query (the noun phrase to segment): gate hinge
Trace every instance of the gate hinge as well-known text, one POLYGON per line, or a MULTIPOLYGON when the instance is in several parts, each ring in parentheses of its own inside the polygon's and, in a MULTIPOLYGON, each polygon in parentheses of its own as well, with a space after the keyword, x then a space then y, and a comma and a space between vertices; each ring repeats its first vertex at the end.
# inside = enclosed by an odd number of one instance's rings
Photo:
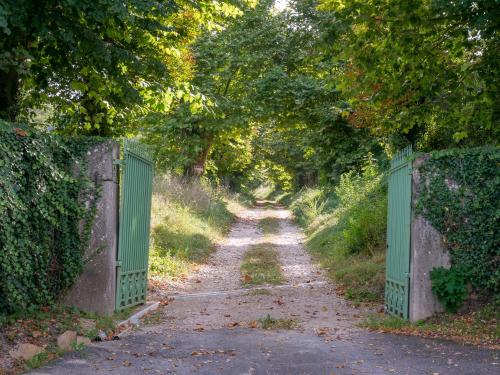
POLYGON ((409 279, 411 278, 411 274, 409 272, 405 272, 405 277, 409 279))
POLYGON ((125 166, 126 164, 125 160, 119 159, 114 159, 113 162, 114 166, 115 165, 125 166))
POLYGON ((122 261, 121 260, 117 260, 116 263, 116 267, 118 268, 122 267, 122 261))

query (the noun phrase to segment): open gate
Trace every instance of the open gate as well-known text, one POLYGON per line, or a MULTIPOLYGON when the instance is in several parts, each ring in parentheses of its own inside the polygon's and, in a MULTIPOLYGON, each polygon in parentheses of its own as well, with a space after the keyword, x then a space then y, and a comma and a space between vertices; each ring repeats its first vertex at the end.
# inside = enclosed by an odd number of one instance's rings
POLYGON ((409 313, 410 258, 411 212, 411 184, 412 162, 411 157, 413 148, 407 147, 399 152, 392 160, 388 183, 388 206, 387 239, 386 274, 385 293, 385 307, 387 312, 404 319, 408 319, 409 313))
POLYGON ((153 170, 153 162, 146 148, 137 141, 125 140, 123 147, 123 158, 119 163, 121 167, 121 177, 119 228, 117 263, 116 311, 117 310, 146 302, 149 242, 153 170))

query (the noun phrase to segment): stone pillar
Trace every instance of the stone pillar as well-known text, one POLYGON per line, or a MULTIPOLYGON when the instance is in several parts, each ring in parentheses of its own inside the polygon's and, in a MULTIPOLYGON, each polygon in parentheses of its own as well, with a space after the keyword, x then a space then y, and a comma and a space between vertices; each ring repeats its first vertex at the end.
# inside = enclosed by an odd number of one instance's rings
POLYGON ((111 315, 115 309, 116 275, 116 263, 118 240, 118 208, 119 190, 117 166, 113 164, 114 160, 119 158, 119 145, 114 141, 106 141, 91 148, 87 156, 89 177, 96 185, 101 187, 101 195, 97 207, 96 217, 92 228, 90 242, 84 257, 85 262, 83 272, 63 299, 64 303, 78 308, 85 311, 93 312, 104 315, 111 315))
POLYGON ((428 158, 427 154, 416 158, 413 162, 412 185, 412 205, 411 236, 410 285, 409 319, 413 322, 427 318, 437 312, 442 312, 443 308, 431 290, 430 271, 435 267, 450 268, 450 260, 449 255, 443 243, 443 238, 422 215, 416 214, 415 207, 419 194, 419 187, 421 176, 418 169, 428 158))

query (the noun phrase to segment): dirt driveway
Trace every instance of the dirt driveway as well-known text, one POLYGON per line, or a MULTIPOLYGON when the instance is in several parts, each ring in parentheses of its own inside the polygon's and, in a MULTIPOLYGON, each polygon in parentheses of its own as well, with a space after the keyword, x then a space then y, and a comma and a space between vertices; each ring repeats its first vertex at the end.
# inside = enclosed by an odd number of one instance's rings
POLYGON ((313 263, 302 245, 303 235, 292 222, 288 211, 280 208, 256 208, 243 211, 226 239, 206 265, 201 266, 198 272, 171 290, 157 293, 156 297, 173 300, 146 318, 139 329, 117 341, 95 344, 82 352, 69 354, 32 374, 290 374, 475 374, 499 374, 499 352, 441 341, 373 333, 357 328, 357 324, 366 310, 357 309, 336 295, 333 287, 313 263), (244 253, 254 244, 270 243, 278 252, 285 281, 282 285, 242 288, 240 268, 244 253), (258 221, 266 216, 280 219, 280 229, 277 234, 264 236, 259 230, 258 221), (265 318, 272 321, 290 322, 292 329, 264 330, 256 323, 265 318))

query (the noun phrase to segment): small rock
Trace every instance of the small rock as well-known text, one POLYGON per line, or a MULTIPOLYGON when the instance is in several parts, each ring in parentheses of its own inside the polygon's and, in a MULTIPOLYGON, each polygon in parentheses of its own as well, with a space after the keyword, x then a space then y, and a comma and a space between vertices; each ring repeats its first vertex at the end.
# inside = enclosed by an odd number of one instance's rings
POLYGON ((27 343, 23 343, 25 344, 20 344, 18 348, 15 350, 11 350, 9 353, 13 358, 18 359, 30 360, 31 359, 35 356, 39 354, 44 352, 44 349, 36 345, 31 344, 27 343))
POLYGON ((74 331, 68 331, 70 330, 66 331, 58 337, 57 341, 58 347, 62 350, 72 350, 72 343, 75 343, 77 339, 77 333, 74 331))
POLYGON ((77 337, 76 341, 77 345, 82 345, 80 344, 87 346, 91 344, 91 340, 87 337, 83 336, 77 336, 77 337))

